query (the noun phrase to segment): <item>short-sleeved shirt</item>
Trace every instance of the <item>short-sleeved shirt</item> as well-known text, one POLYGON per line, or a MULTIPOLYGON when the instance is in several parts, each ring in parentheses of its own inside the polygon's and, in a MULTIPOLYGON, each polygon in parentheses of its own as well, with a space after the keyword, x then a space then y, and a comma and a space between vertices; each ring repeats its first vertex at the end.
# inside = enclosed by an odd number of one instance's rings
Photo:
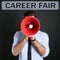
MULTIPOLYGON (((34 60, 43 60, 43 56, 44 57, 48 56, 50 50, 49 47, 49 37, 47 33, 40 31, 38 31, 35 35, 36 40, 46 48, 46 53, 42 56, 37 52, 33 45, 31 45, 31 59, 34 60)), ((15 45, 16 46, 20 41, 21 43, 21 41, 25 36, 22 31, 17 31, 14 36, 13 38, 14 40, 13 39, 12 49, 12 53, 14 53, 13 49, 15 45)), ((20 54, 19 52, 19 60, 27 60, 28 54, 27 55, 28 49, 28 42, 26 42, 21 52, 20 54)))

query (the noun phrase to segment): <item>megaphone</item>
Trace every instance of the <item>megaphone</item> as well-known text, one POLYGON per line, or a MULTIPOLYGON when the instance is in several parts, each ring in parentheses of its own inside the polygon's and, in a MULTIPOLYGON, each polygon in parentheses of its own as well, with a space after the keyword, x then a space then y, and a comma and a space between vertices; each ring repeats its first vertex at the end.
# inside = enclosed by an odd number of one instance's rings
POLYGON ((40 28, 40 24, 39 20, 35 17, 31 16, 28 16, 24 18, 23 19, 20 26, 23 33, 28 36, 35 35, 38 31, 40 28))

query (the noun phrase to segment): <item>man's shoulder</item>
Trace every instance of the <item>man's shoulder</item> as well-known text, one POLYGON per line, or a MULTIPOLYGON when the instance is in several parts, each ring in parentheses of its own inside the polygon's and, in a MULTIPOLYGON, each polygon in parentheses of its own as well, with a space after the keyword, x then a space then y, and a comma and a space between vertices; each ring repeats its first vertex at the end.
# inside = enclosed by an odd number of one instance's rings
POLYGON ((25 35, 21 32, 23 31, 17 31, 16 30, 15 35, 25 35))
POLYGON ((16 33, 21 33, 20 29, 19 31, 14 32, 16 33))
POLYGON ((48 35, 46 32, 42 31, 38 31, 37 35, 38 34, 43 35, 48 35))

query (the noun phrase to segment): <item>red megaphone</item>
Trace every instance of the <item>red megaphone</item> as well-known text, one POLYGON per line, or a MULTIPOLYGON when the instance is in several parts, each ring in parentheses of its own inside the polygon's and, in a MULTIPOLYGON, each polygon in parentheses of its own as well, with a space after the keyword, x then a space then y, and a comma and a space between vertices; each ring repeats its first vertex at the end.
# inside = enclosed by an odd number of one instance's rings
POLYGON ((24 34, 28 36, 30 36, 36 34, 40 28, 40 24, 39 20, 35 17, 31 16, 27 16, 29 17, 26 17, 22 20, 21 25, 21 29, 24 34))

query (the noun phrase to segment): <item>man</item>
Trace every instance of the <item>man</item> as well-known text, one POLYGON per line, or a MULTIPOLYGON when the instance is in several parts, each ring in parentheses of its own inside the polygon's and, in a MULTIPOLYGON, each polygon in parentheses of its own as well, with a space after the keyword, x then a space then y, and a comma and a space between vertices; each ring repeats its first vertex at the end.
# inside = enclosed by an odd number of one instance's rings
MULTIPOLYGON (((17 56, 19 53, 19 60, 29 60, 28 57, 28 41, 30 37, 31 41, 31 60, 43 60, 43 56, 44 57, 48 56, 49 52, 49 38, 47 33, 40 31, 38 31, 35 35, 31 36, 25 36, 22 31, 17 31, 14 36, 14 39, 12 47, 12 52, 14 56, 17 56)), ((33 11, 27 11, 24 15, 24 17, 31 16, 36 17, 36 13, 33 11)))

